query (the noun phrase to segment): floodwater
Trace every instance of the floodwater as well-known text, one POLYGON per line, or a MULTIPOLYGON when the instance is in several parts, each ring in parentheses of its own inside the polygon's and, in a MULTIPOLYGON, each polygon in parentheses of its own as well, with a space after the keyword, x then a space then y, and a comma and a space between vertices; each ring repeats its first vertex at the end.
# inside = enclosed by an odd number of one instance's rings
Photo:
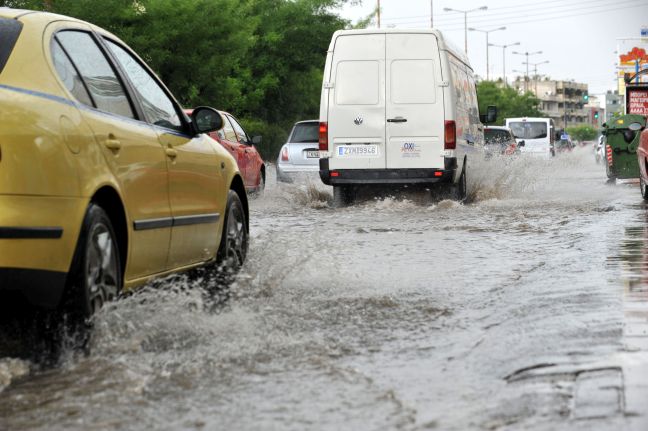
POLYGON ((223 305, 214 312, 199 288, 201 282, 174 276, 105 307, 96 318, 89 355, 65 350, 59 365, 43 367, 24 359, 0 358, 0 430, 122 430, 312 430, 623 429, 636 423, 619 358, 627 352, 627 299, 630 291, 639 305, 648 293, 648 213, 636 184, 606 185, 604 167, 595 164, 589 148, 551 160, 526 159, 493 160, 469 172, 472 202, 431 201, 424 191, 363 199, 351 208, 330 208, 331 189, 321 185, 276 185, 271 177, 264 195, 251 202, 251 248, 248 260, 223 305))

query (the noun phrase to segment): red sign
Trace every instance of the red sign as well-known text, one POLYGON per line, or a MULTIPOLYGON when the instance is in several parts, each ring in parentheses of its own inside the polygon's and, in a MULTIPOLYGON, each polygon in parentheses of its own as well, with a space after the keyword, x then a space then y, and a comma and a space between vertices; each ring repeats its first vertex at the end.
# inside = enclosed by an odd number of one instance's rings
POLYGON ((627 105, 626 114, 635 114, 639 115, 648 116, 648 88, 637 88, 627 87, 626 95, 627 95, 627 105))

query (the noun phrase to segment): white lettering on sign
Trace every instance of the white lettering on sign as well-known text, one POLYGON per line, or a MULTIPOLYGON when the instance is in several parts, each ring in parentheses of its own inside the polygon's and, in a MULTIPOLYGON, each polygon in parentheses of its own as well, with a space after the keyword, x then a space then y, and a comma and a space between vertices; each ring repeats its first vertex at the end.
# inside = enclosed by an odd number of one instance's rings
POLYGON ((628 89, 628 114, 634 114, 648 116, 648 90, 628 89))

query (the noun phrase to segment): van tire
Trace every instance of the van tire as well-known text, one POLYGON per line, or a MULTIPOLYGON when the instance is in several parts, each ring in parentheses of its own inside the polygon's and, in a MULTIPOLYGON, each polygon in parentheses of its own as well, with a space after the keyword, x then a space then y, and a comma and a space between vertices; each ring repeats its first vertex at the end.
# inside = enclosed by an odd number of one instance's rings
POLYGON ((641 176, 640 177, 640 188, 641 194, 644 200, 644 201, 648 201, 648 186, 641 176))
POLYGON ((466 175, 467 165, 464 160, 464 165, 461 174, 457 183, 448 185, 448 192, 447 194, 449 199, 454 200, 461 202, 465 201, 468 195, 467 188, 467 180, 466 175))
POLYGON ((348 206, 353 204, 355 196, 353 186, 333 186, 333 206, 337 208, 348 206))

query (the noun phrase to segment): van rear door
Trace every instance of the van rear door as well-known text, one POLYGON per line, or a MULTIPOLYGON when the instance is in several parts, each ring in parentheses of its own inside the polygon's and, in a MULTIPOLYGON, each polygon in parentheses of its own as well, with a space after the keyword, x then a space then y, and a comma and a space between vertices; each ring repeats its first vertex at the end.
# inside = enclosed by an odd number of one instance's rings
POLYGON ((382 169, 386 168, 385 147, 385 34, 354 34, 337 36, 333 52, 330 82, 332 88, 329 94, 328 128, 330 160, 330 169, 382 169))
POLYGON ((432 34, 397 34, 386 34, 386 168, 444 168, 443 144, 444 130, 444 108, 439 47, 436 36, 432 34))

